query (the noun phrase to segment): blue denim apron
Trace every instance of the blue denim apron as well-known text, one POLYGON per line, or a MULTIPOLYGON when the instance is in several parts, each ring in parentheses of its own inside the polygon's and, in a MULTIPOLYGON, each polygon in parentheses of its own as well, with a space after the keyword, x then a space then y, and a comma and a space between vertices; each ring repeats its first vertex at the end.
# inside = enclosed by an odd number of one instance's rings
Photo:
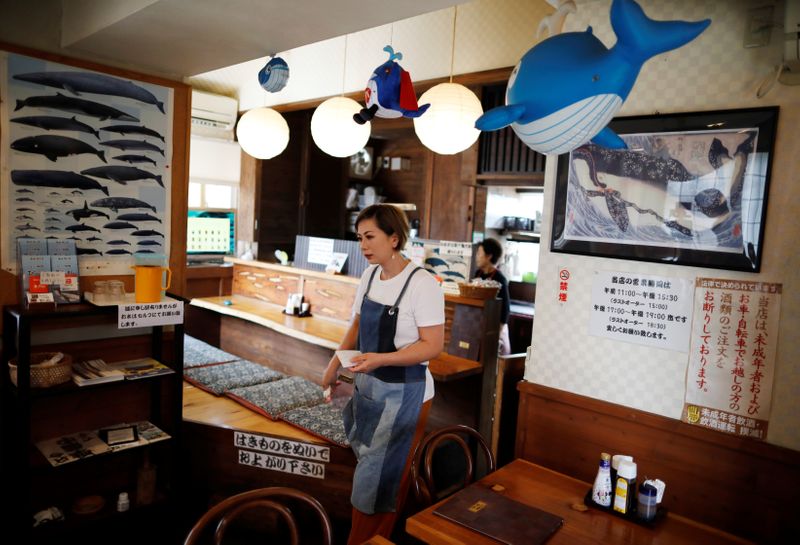
MULTIPOLYGON (((383 366, 367 373, 355 373, 355 385, 353 397, 343 411, 345 430, 358 461, 354 474, 351 501, 353 507, 365 514, 395 511, 401 477, 409 454, 425 393, 426 368, 423 364, 407 366, 383 366)), ((418 267, 410 274, 394 304, 390 306, 377 303, 368 297, 372 282, 377 271, 377 266, 371 274, 361 306, 358 339, 358 349, 362 352, 384 353, 397 351, 394 342, 398 316, 398 307, 413 275, 422 269, 418 267)))

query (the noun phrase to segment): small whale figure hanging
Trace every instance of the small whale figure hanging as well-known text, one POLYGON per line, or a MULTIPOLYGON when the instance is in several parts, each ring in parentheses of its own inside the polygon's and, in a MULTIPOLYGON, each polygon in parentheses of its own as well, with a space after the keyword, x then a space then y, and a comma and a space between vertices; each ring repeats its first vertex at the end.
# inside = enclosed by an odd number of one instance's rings
POLYGON ((569 32, 553 36, 539 43, 528 51, 510 74, 505 105, 491 109, 476 120, 475 127, 482 131, 497 130, 510 125, 519 138, 531 149, 544 154, 562 154, 573 150, 590 141, 610 149, 622 149, 626 147, 622 139, 606 126, 618 111, 629 94, 644 63, 653 56, 682 46, 694 39, 708 27, 711 21, 707 19, 699 22, 669 21, 656 21, 647 17, 640 6, 632 0, 613 0, 610 12, 611 25, 619 41, 610 49, 594 36, 590 27, 584 32, 569 32))
POLYGON ((275 56, 258 72, 258 80, 261 87, 266 91, 274 93, 281 91, 287 84, 289 76, 289 68, 287 63, 282 58, 275 56))
POLYGON ((382 49, 389 54, 389 60, 375 69, 368 82, 365 91, 365 99, 366 107, 353 116, 356 123, 363 124, 375 117, 390 118, 406 117, 411 118, 420 117, 429 108, 430 104, 419 106, 417 101, 410 74, 399 65, 395 59, 402 60, 402 53, 393 51, 392 46, 388 45, 382 49))

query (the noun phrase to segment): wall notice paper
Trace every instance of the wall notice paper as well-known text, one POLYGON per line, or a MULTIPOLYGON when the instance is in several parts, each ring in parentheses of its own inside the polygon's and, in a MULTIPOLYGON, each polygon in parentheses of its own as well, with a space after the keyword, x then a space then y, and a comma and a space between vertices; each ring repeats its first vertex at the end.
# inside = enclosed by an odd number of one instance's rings
POLYGON ((766 438, 771 402, 782 288, 780 284, 706 278, 697 278, 684 410, 681 418, 689 423, 744 437, 762 440, 766 438))
POLYGON ((693 283, 691 279, 667 277, 608 271, 596 271, 593 281, 589 331, 591 335, 653 347, 684 352, 688 350, 691 322, 693 283))
POLYGON ((407 256, 417 265, 426 269, 440 280, 443 291, 455 295, 459 294, 458 282, 468 282, 472 256, 472 243, 464 242, 441 241, 421 239, 412 239, 406 247, 407 256))
POLYGON ((183 323, 183 302, 168 298, 167 300, 156 303, 128 304, 118 306, 118 328, 122 329, 179 324, 183 323))
POLYGON ((308 256, 307 261, 311 263, 319 264, 327 266, 332 261, 334 252, 334 239, 321 238, 315 237, 310 237, 309 240, 308 256))

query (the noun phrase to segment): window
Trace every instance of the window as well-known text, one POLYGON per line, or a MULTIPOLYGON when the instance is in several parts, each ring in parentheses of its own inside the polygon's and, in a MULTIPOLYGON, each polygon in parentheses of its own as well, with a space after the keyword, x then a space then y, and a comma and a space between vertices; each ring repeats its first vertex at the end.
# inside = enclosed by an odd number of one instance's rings
POLYGON ((192 208, 215 209, 233 209, 237 208, 238 202, 238 185, 216 182, 191 181, 190 179, 188 201, 188 206, 192 208))

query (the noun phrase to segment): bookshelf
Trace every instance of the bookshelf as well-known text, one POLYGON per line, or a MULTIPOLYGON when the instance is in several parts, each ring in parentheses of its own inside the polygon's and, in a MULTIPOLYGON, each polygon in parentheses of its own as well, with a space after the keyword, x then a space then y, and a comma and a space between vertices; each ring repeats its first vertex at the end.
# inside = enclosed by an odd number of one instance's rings
POLYGON ((174 514, 177 496, 179 447, 182 405, 183 328, 181 323, 168 333, 163 326, 144 328, 122 336, 116 332, 117 307, 75 304, 48 308, 3 307, 3 368, 0 372, 0 391, 2 402, 0 414, 0 470, 5 489, 0 512, 5 526, 26 543, 49 543, 57 536, 60 540, 90 542, 108 540, 107 525, 112 524, 117 532, 135 533, 142 526, 142 517, 174 514), (133 365, 138 371, 148 362, 152 368, 164 363, 169 370, 147 376, 79 386, 72 381, 45 388, 31 388, 30 363, 32 354, 40 351, 60 351, 72 356, 73 364, 94 359, 110 362, 140 360, 133 365), (156 491, 143 505, 137 498, 137 475, 143 467, 156 467, 156 491), (108 438, 107 429, 118 430, 127 426, 134 426, 136 441, 110 446, 102 438, 108 438), (55 506, 64 514, 64 520, 32 526, 34 513, 55 506), (102 508, 91 514, 77 514, 75 506, 86 497, 102 497, 102 508), (98 439, 89 453, 75 454, 81 435, 98 439), (131 512, 117 513, 116 504, 119 492, 128 492, 131 512), (66 460, 56 464, 43 453, 64 446, 66 460), (14 356, 17 363, 17 384, 12 383, 7 363, 14 356), (146 440, 153 427, 159 431, 157 440, 146 440))

